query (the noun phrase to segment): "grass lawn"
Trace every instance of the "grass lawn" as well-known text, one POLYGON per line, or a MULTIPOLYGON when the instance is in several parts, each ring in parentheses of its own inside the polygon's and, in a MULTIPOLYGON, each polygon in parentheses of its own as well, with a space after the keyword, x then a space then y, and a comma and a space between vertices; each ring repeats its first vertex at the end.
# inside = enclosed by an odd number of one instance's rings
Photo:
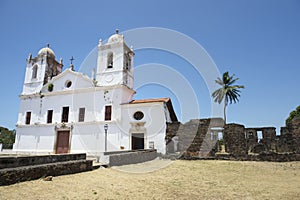
POLYGON ((155 171, 146 173, 131 173, 127 171, 139 172, 151 170, 168 163, 160 159, 142 164, 108 168, 101 168, 93 171, 78 174, 55 177, 50 181, 37 180, 0 187, 0 199, 109 199, 300 199, 300 162, 277 163, 267 162, 212 161, 173 161, 166 167, 161 168, 155 171))

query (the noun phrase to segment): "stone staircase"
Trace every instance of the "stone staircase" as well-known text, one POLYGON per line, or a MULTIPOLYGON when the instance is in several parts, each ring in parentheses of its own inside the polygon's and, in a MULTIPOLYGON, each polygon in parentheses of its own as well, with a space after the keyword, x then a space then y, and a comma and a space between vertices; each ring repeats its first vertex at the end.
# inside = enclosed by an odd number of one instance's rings
POLYGON ((20 182, 25 181, 33 180, 49 176, 55 176, 71 174, 82 172, 89 171, 93 169, 93 160, 86 160, 86 154, 60 154, 58 155, 49 155, 27 156, 20 156, 0 157, 0 185, 8 185, 20 182))
MULTIPOLYGON (((192 157, 207 158, 214 154, 216 148, 216 144, 218 140, 218 132, 220 132, 222 127, 224 123, 221 118, 210 118, 206 119, 194 119, 189 121, 184 124, 176 123, 171 123, 167 124, 167 131, 166 140, 170 142, 172 138, 176 136, 178 137, 178 147, 177 151, 181 153, 184 156, 192 157)), ((173 148, 169 148, 167 143, 167 153, 171 154, 175 152, 169 151, 168 150, 173 148)), ((169 142, 171 145, 173 143, 169 142)))

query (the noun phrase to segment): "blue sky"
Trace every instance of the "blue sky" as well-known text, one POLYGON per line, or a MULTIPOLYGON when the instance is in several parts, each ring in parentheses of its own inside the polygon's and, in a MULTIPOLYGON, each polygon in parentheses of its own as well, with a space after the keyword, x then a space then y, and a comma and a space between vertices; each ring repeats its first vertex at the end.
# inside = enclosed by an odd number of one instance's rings
MULTIPOLYGON (((171 29, 187 35, 202 45, 212 58, 221 72, 230 71, 240 78, 239 83, 245 85, 246 89, 242 91, 240 102, 229 106, 227 122, 244 123, 247 127, 260 126, 282 126, 290 111, 296 108, 300 103, 300 1, 294 0, 258 0, 248 1, 244 0, 170 1, 78 1, 60 1, 56 0, 48 1, 29 0, 25 1, 0 0, 0 48, 1 68, 0 89, 1 93, 0 116, 0 125, 13 129, 17 120, 19 105, 19 95, 22 89, 26 64, 25 60, 31 52, 35 57, 37 52, 49 42, 58 59, 63 57, 65 66, 69 65, 69 57, 74 56, 74 63, 77 69, 91 50, 97 45, 99 38, 106 39, 117 29, 124 31, 135 28, 150 27, 161 27, 171 29)), ((177 69, 181 67, 188 67, 189 63, 171 54, 161 51, 145 50, 136 52, 135 63, 136 67, 148 63, 160 63, 177 69)), ((206 89, 202 79, 189 78, 189 72, 184 76, 191 81, 200 103, 200 117, 210 117, 210 95, 206 89)), ((144 98, 169 96, 174 97, 168 89, 153 85, 138 89, 138 94, 135 98, 144 98)), ((182 114, 178 106, 178 100, 174 99, 174 105, 178 115, 182 114)))

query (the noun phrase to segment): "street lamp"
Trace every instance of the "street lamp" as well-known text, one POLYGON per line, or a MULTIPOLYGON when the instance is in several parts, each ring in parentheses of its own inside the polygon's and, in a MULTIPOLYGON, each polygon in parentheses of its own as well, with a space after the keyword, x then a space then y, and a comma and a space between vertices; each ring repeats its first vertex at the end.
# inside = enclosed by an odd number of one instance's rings
POLYGON ((105 137, 105 152, 107 152, 107 134, 108 128, 108 124, 106 124, 104 125, 105 137))

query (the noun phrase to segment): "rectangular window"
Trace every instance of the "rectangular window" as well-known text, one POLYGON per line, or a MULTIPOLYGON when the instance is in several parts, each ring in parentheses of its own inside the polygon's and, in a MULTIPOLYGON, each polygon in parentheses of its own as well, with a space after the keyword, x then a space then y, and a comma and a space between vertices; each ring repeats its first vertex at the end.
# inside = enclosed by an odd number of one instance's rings
POLYGON ((31 120, 31 112, 26 112, 26 119, 25 124, 29 125, 31 120))
POLYGON ((61 122, 68 122, 69 112, 69 107, 63 107, 62 118, 61 122))
POLYGON ((37 77, 37 73, 38 67, 36 64, 34 67, 33 65, 32 72, 32 79, 36 79, 37 77))
POLYGON ((110 121, 111 120, 111 116, 112 106, 108 105, 110 106, 105 106, 105 121, 110 121))
POLYGON ((53 110, 48 110, 47 117, 47 123, 52 123, 53 114, 53 110))
POLYGON ((79 108, 79 122, 84 122, 85 114, 85 108, 79 108))

